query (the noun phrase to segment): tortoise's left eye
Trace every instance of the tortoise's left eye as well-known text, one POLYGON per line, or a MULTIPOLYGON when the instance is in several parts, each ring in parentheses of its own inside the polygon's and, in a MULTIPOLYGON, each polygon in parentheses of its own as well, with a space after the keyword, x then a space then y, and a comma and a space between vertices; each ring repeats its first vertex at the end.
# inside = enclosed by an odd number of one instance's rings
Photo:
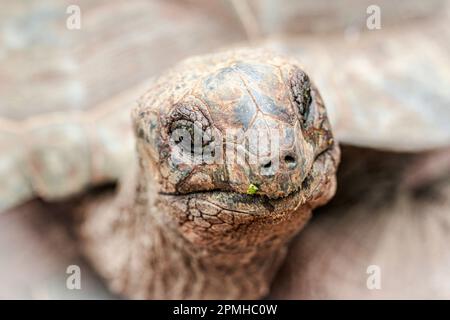
POLYGON ((308 114, 312 99, 311 98, 311 84, 308 75, 303 71, 299 69, 296 69, 293 74, 290 80, 290 83, 293 95, 294 101, 298 108, 299 113, 303 122, 305 122, 306 118, 308 114))

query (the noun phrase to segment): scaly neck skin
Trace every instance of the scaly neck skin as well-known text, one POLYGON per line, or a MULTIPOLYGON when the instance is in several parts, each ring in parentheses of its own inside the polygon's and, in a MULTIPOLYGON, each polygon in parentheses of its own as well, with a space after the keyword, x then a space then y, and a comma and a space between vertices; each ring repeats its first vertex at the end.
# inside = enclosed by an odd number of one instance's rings
POLYGON ((123 270, 127 270, 126 280, 121 291, 132 297, 160 299, 251 299, 260 298, 267 294, 272 278, 283 260, 286 252, 286 241, 274 241, 265 243, 264 248, 257 248, 241 250, 234 248, 228 251, 223 248, 220 253, 215 247, 208 248, 195 246, 181 235, 178 226, 165 211, 166 201, 151 188, 154 184, 148 176, 141 172, 137 186, 133 209, 129 211, 131 220, 134 220, 131 235, 128 239, 130 254, 124 263, 123 270))

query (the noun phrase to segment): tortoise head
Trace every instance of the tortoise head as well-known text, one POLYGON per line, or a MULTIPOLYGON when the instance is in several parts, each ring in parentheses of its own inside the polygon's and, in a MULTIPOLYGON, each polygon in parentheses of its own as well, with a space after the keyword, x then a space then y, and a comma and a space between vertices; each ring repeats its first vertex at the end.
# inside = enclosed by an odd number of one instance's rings
POLYGON ((301 228, 309 216, 311 209, 327 201, 334 193, 336 168, 339 156, 338 147, 333 138, 322 99, 307 75, 294 61, 266 51, 254 50, 241 50, 188 59, 160 78, 142 98, 134 113, 134 119, 142 168, 157 187, 158 204, 164 217, 176 222, 176 227, 186 239, 197 245, 230 251, 264 246, 284 241, 301 228))

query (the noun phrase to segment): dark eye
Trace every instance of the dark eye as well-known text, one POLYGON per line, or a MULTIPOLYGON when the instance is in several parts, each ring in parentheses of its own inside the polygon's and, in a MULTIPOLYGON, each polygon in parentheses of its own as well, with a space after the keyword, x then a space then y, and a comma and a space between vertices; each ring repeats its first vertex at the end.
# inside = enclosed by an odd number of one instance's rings
POLYGON ((187 120, 180 119, 172 123, 170 127, 170 132, 171 138, 176 146, 178 145, 193 156, 200 151, 202 145, 201 141, 202 137, 202 128, 200 123, 187 120))
POLYGON ((178 120, 171 123, 170 129, 169 131, 172 137, 175 144, 180 144, 184 142, 185 144, 189 139, 189 141, 194 139, 194 125, 191 121, 187 120, 178 120), (185 138, 188 137, 188 139, 185 138))
POLYGON ((308 114, 309 109, 311 102, 311 86, 309 78, 306 73, 299 69, 296 69, 291 79, 291 87, 294 99, 295 102, 298 108, 299 113, 303 121, 305 121, 308 114))
POLYGON ((177 146, 182 149, 184 153, 189 154, 193 157, 201 157, 203 152, 203 148, 214 140, 211 134, 210 122, 204 116, 195 106, 185 105, 177 105, 170 116, 171 120, 169 127, 169 133, 171 141, 177 146))

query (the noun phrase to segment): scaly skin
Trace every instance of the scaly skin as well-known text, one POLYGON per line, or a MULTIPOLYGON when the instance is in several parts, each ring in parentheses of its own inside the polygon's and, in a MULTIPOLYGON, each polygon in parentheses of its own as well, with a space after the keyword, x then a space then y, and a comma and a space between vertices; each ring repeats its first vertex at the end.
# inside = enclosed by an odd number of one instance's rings
POLYGON ((333 139, 323 103, 317 90, 295 61, 265 51, 245 49, 192 58, 185 61, 160 78, 141 99, 133 114, 137 143, 138 164, 136 169, 130 170, 116 198, 108 196, 85 207, 80 232, 85 252, 101 275, 106 279, 113 291, 128 297, 170 299, 252 299, 262 297, 268 293, 271 280, 284 258, 289 241, 308 221, 314 208, 325 203, 334 195, 336 182, 335 174, 339 160, 339 148, 333 139), (234 147, 248 155, 260 153, 256 161, 198 162, 189 163, 182 162, 186 154, 178 151, 187 149, 186 140, 170 140, 175 130, 180 128, 203 131, 206 143, 200 148, 211 148, 223 155, 234 147), (242 137, 231 142, 210 137, 225 137, 225 130, 246 134, 263 133, 265 142, 275 138, 269 128, 276 128, 280 133, 278 146, 279 166, 274 166, 277 160, 265 149, 254 150, 242 137), (249 184, 259 186, 255 195, 246 194, 249 184))

